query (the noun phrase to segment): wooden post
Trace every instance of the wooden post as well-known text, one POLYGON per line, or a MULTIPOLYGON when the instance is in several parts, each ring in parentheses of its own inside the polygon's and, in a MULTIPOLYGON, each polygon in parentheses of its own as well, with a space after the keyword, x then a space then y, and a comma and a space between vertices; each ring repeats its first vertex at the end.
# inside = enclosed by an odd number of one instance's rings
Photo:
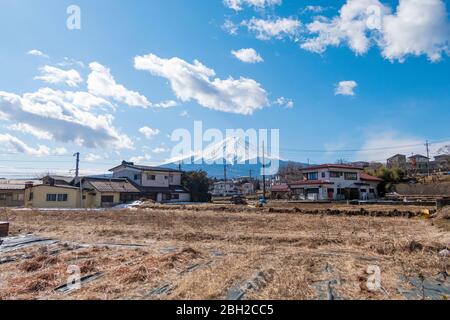
POLYGON ((0 221, 0 238, 3 237, 7 237, 9 234, 9 222, 4 222, 0 221))

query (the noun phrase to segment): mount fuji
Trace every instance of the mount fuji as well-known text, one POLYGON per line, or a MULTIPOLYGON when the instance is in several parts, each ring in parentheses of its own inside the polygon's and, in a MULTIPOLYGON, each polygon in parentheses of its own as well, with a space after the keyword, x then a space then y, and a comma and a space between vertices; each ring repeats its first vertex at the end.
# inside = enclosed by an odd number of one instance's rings
POLYGON ((264 154, 255 146, 241 137, 232 136, 218 142, 212 143, 202 150, 177 157, 172 158, 161 166, 171 168, 179 168, 180 165, 183 171, 193 171, 202 170, 208 173, 209 177, 214 177, 220 179, 224 178, 225 162, 226 164, 227 178, 250 177, 258 178, 262 176, 263 172, 263 162, 265 166, 266 175, 272 175, 273 171, 278 172, 277 168, 288 162, 283 160, 278 157, 265 153, 264 154), (270 169, 275 167, 275 171, 270 169))

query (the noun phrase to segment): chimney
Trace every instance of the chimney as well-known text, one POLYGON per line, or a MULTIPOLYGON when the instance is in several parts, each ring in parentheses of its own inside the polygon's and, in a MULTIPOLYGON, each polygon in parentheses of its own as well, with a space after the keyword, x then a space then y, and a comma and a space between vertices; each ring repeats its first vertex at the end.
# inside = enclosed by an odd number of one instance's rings
POLYGON ((29 189, 33 187, 34 183, 32 181, 28 181, 26 182, 25 183, 25 189, 29 189))

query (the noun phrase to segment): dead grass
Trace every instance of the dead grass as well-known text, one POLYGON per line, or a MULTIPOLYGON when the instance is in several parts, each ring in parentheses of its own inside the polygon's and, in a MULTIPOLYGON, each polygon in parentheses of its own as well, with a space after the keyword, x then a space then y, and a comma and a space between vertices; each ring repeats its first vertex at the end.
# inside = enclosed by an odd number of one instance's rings
POLYGON ((62 240, 51 248, 38 245, 11 253, 0 253, 0 257, 29 255, 31 258, 0 265, 0 299, 221 299, 226 297, 231 288, 245 285, 259 272, 264 280, 245 294, 248 299, 320 299, 320 287, 332 279, 340 282, 332 288, 334 295, 347 299, 405 299, 397 290, 401 276, 434 276, 448 270, 448 259, 439 258, 438 252, 450 245, 450 231, 439 226, 442 221, 448 222, 448 213, 438 213, 435 219, 425 220, 408 213, 420 213, 423 207, 368 206, 285 204, 276 202, 263 209, 243 206, 208 205, 175 207, 150 204, 144 209, 129 211, 0 211, 0 221, 7 218, 11 223, 12 235, 32 233, 43 237, 62 240), (54 292, 55 288, 66 283, 69 276, 68 266, 78 265, 83 276, 101 273, 103 277, 82 285, 82 289, 65 294, 54 292), (383 292, 374 293, 367 290, 368 265, 378 265, 382 271, 383 292), (73 244, 89 244, 89 247, 74 248, 73 244))

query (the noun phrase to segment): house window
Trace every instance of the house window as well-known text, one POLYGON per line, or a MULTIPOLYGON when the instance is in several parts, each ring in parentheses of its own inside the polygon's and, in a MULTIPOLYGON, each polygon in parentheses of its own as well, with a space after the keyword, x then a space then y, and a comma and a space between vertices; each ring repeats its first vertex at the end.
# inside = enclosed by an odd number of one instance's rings
POLYGON ((172 200, 179 200, 180 198, 179 194, 172 194, 171 196, 172 200))
POLYGON ((168 176, 164 176, 164 179, 167 180, 170 178, 168 176))
POLYGON ((147 180, 150 180, 155 181, 156 180, 156 176, 151 174, 147 174, 147 180))
POLYGON ((343 175, 345 176, 345 180, 357 180, 358 178, 357 173, 347 172, 343 175))
POLYGON ((360 192, 363 193, 367 193, 367 189, 361 189, 360 192))
POLYGON ((318 180, 318 172, 314 172, 312 173, 308 173, 308 180, 318 180))
POLYGON ((375 194, 375 189, 371 189, 368 191, 372 194, 375 194))
POLYGON ((23 201, 24 199, 24 194, 19 194, 15 193, 17 194, 13 194, 13 201, 23 201))
POLYGON ((34 196, 33 192, 30 192, 29 197, 29 201, 32 201, 33 200, 33 196, 34 196))
POLYGON ((139 174, 135 174, 134 177, 135 182, 136 180, 140 180, 141 179, 141 175, 139 174))
POLYGON ((341 172, 331 171, 330 174, 330 178, 339 178, 343 175, 342 174, 341 172))
POLYGON ((6 194, 5 193, 1 193, 0 196, 0 200, 6 200, 6 194))
POLYGON ((114 201, 114 196, 101 196, 101 202, 104 203, 113 203, 114 201))
POLYGON ((57 197, 57 201, 60 202, 67 202, 68 200, 68 194, 58 194, 57 197))
POLYGON ((169 177, 169 182, 172 183, 174 182, 174 177, 175 176, 171 175, 169 177))
POLYGON ((326 173, 324 172, 323 171, 321 175, 323 179, 324 178, 326 177, 326 173))
POLYGON ((46 197, 46 201, 49 202, 56 202, 57 200, 57 194, 47 194, 46 197))

